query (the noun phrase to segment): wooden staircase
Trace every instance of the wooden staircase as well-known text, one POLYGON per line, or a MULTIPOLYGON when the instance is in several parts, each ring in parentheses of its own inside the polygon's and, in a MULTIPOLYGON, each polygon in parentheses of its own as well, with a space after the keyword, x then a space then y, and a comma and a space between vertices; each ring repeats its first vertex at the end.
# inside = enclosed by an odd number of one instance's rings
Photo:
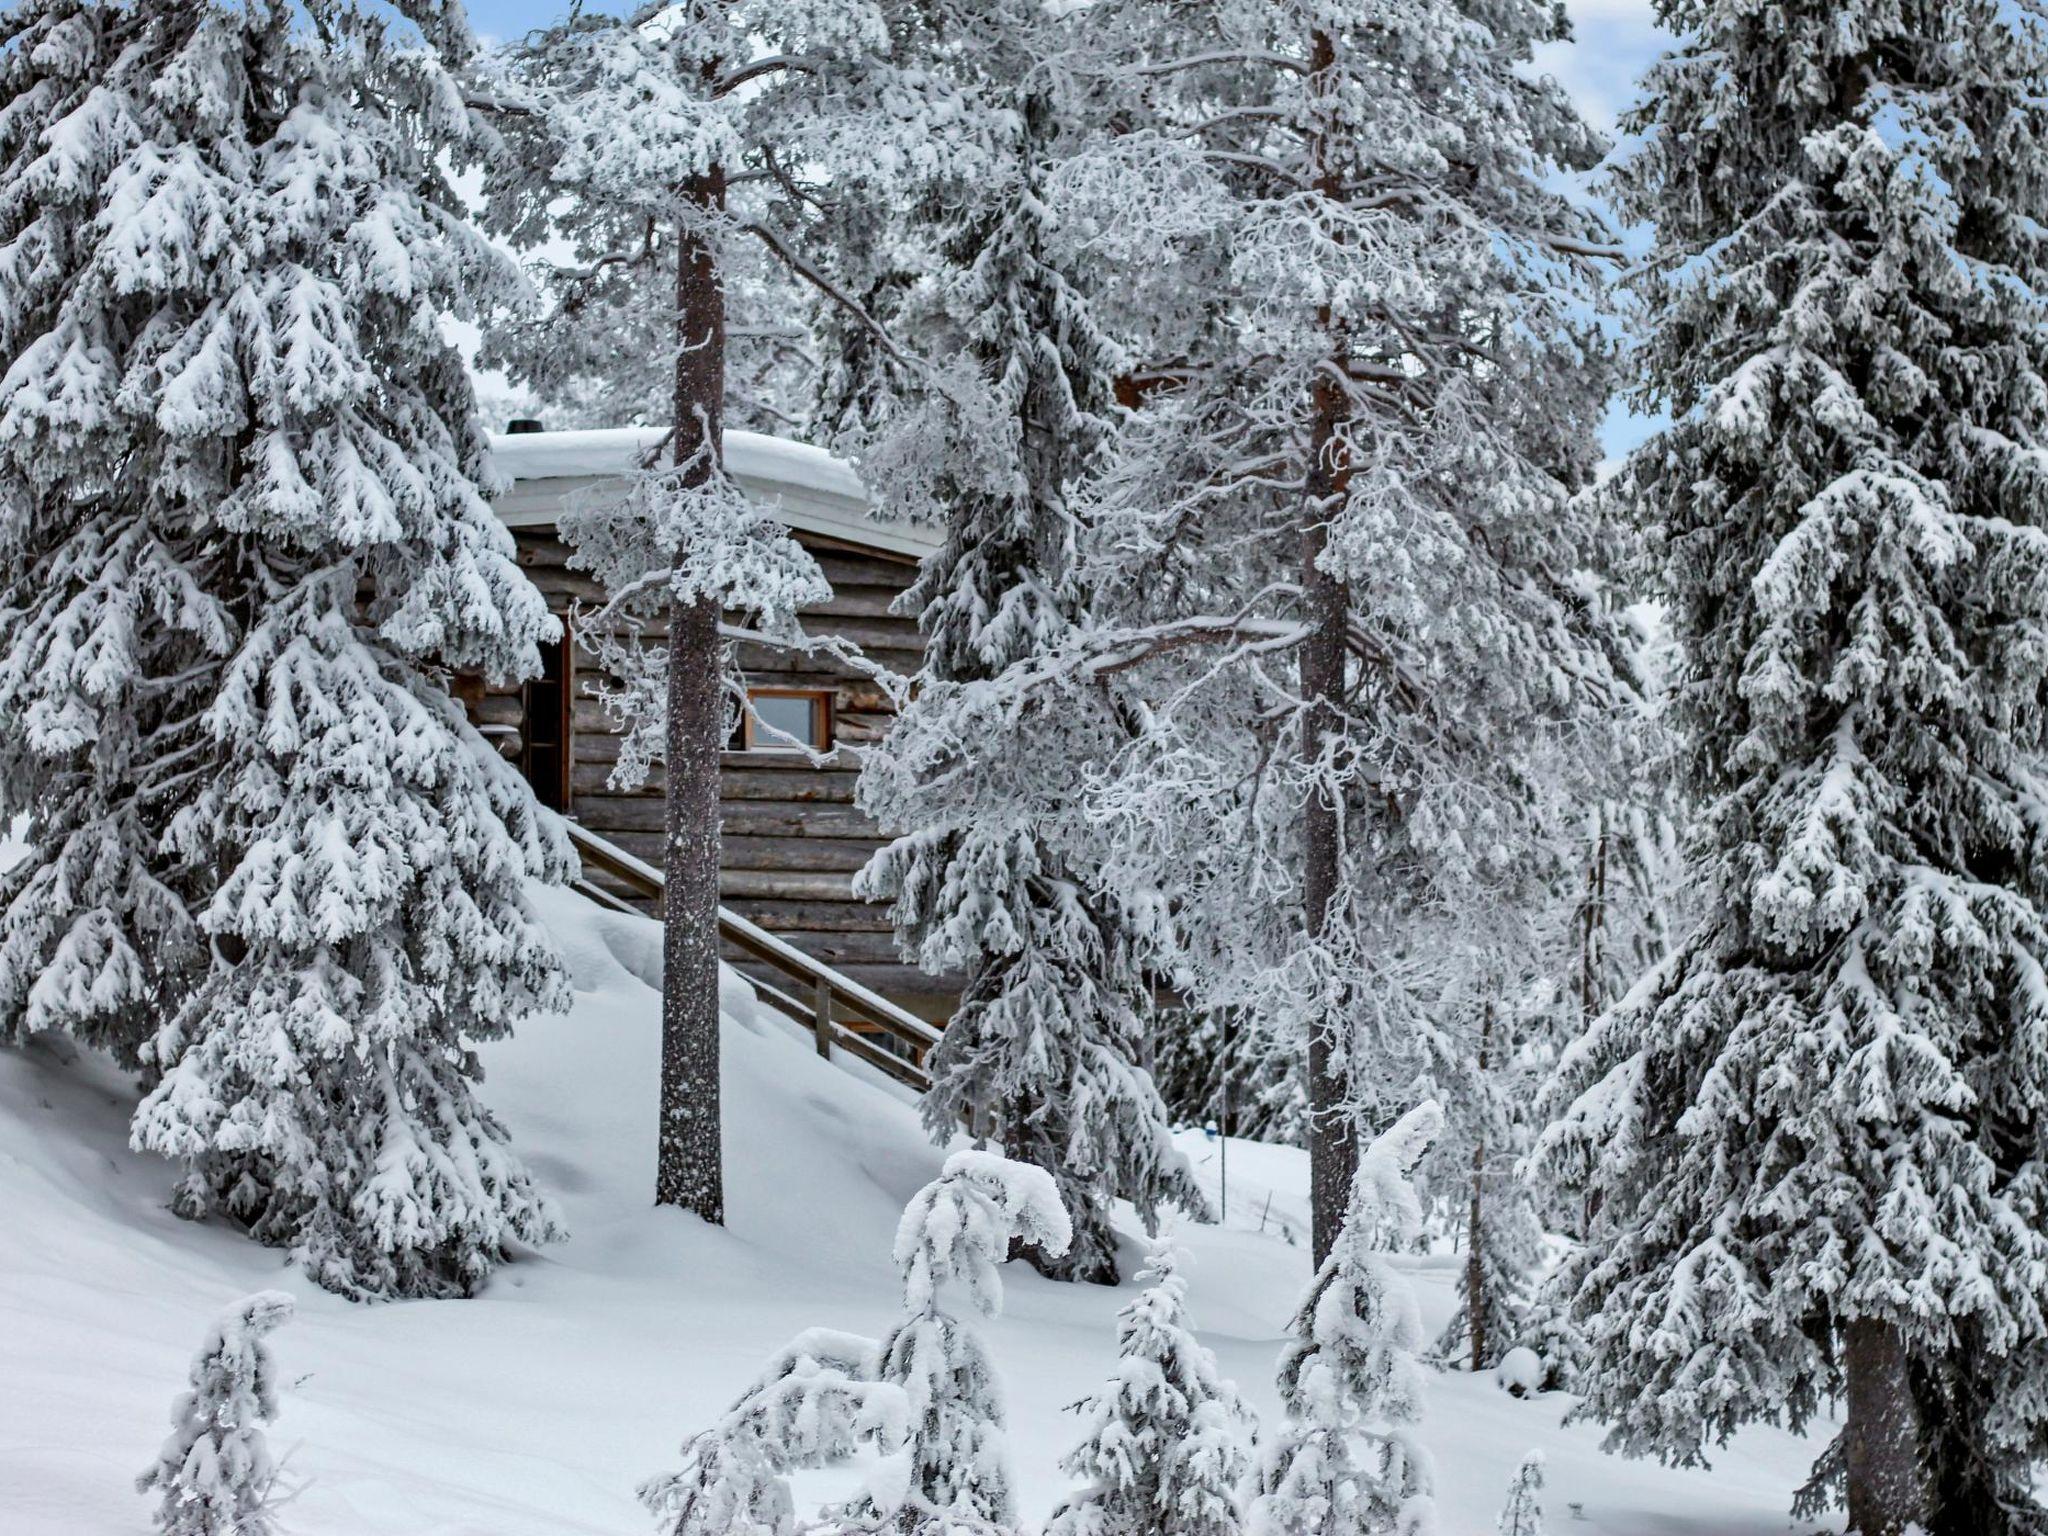
MULTIPOLYGON (((813 1035, 819 1056, 829 1059, 837 1048, 918 1092, 931 1086, 924 1058, 941 1037, 937 1028, 866 987, 812 958, 759 926, 721 906, 718 915, 719 937, 770 977, 748 976, 760 998, 813 1035)), ((662 871, 566 817, 564 824, 586 870, 594 868, 657 904, 666 890, 662 871)), ((572 887, 593 902, 614 910, 643 916, 640 909, 585 877, 572 887)))

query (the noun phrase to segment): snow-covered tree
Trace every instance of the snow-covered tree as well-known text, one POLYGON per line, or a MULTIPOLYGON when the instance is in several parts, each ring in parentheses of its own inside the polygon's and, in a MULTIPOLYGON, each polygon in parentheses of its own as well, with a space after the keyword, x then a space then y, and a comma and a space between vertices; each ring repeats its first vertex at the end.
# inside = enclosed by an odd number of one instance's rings
POLYGON ((1003 1439, 1004 1411, 994 1368, 977 1333, 944 1306, 949 1290, 961 1293, 984 1318, 999 1314, 1003 1297, 997 1271, 1016 1243, 1036 1244, 1055 1254, 1063 1249, 1072 1231, 1050 1175, 1030 1165, 971 1150, 951 1154, 938 1177, 908 1203, 892 1251, 904 1285, 904 1316, 881 1343, 879 1377, 903 1390, 908 1404, 907 1467, 902 1491, 865 1493, 842 1510, 833 1529, 921 1536, 989 1536, 1013 1529, 1014 1503, 1003 1439))
POLYGON ((1545 1536, 1540 1495, 1544 1484, 1544 1459, 1541 1452, 1529 1452, 1518 1467, 1497 1523, 1498 1536, 1545 1536))
POLYGON ((1575 1302, 1594 1358, 1575 1384, 1619 1448, 1692 1464, 1754 1419, 1800 1426, 1839 1393, 1845 1424, 1799 1507, 1810 1512, 1842 1493, 1861 1533, 2039 1530, 2031 1467, 2044 1445, 2041 1175, 2048 1076, 2048 817, 2042 814, 2048 619, 2048 271, 2039 218, 2048 201, 2047 51, 2038 10, 1980 0, 1751 6, 1705 0, 1665 8, 1679 46, 1651 71, 1615 187, 1623 210, 1656 230, 1643 275, 1645 400, 1673 422, 1632 460, 1622 486, 1660 535, 1671 620, 1686 657, 1676 705, 1697 823, 1700 924, 1562 1063, 1544 1165, 1596 1208, 1575 1302))
POLYGON ((141 85, 157 82, 180 50, 166 20, 87 0, 12 5, 0 20, 0 605, 0 821, 28 816, 28 853, 0 878, 0 1036, 59 1028, 134 1065, 164 1008, 175 1008, 207 957, 190 905, 204 877, 169 866, 157 851, 204 735, 200 722, 220 659, 233 645, 233 621, 193 569, 210 558, 206 536, 176 514, 180 461, 151 418, 118 405, 125 347, 153 318, 155 297, 123 291, 152 277, 198 281, 229 246, 228 231, 207 215, 218 189, 169 123, 147 136, 141 85), (144 246, 150 217, 190 231, 183 252, 144 246), (109 177, 125 164, 127 199, 118 210, 105 197, 109 177), (116 69, 140 43, 150 49, 133 70, 116 69))
POLYGON ((1196 1340, 1186 1314, 1186 1287, 1175 1251, 1163 1243, 1155 1247, 1138 1279, 1141 1294, 1119 1312, 1119 1356, 1116 1371, 1102 1390, 1073 1406, 1090 1424, 1082 1441, 1062 1459, 1061 1468, 1085 1484, 1058 1504, 1043 1536, 1236 1536, 1242 1521, 1239 1491, 1248 1470, 1243 1431, 1244 1410, 1230 1384, 1217 1378, 1214 1357, 1196 1340))
POLYGON ((216 1319, 190 1369, 189 1390, 178 1396, 171 1413, 172 1431, 153 1466, 137 1478, 138 1491, 161 1493, 153 1526, 163 1536, 274 1536, 279 1528, 274 1514, 277 1467, 270 1454, 263 1426, 277 1415, 277 1370, 265 1337, 294 1314, 294 1299, 285 1293, 267 1290, 242 1299, 216 1319))
POLYGON ((794 1470, 843 1463, 866 1445, 885 1455, 899 1450, 906 1434, 906 1401, 901 1388, 878 1380, 879 1349, 873 1340, 822 1329, 807 1330, 773 1356, 755 1383, 710 1427, 684 1442, 682 1467, 642 1485, 640 1498, 657 1517, 664 1536, 791 1536, 798 1526, 787 1475, 794 1470))
POLYGON ((1069 673, 1123 683, 1148 702, 1136 740, 1095 795, 1110 888, 1166 891, 1187 939, 1178 960, 1193 1002, 1263 1033, 1271 1060, 1305 1059, 1316 1254, 1326 1256, 1345 1211, 1358 1117, 1383 1125, 1414 1097, 1425 1008, 1407 988, 1404 931, 1417 913, 1478 902, 1514 868, 1529 833, 1536 741, 1604 705, 1614 678, 1600 645, 1597 588, 1577 575, 1602 557, 1596 510, 1569 493, 1592 474, 1594 425, 1609 369, 1597 298, 1601 231, 1549 177, 1597 158, 1598 145, 1557 87, 1524 66, 1564 23, 1554 6, 1519 0, 1473 9, 1445 0, 1413 4, 1127 0, 1083 9, 1115 54, 1113 132, 1062 165, 1053 186, 1076 240, 1113 279, 1134 362, 1122 381, 1137 407, 1091 492, 1084 569, 1099 615, 1069 673))
POLYGON ((1128 740, 1134 703, 1111 688, 1047 689, 1019 711, 978 685, 1059 648, 1089 622, 1089 597, 1075 570, 1081 528, 1071 499, 1110 434, 1120 354, 1065 264, 1044 186, 1047 168, 1073 139, 1084 102, 1070 75, 1071 20, 1029 0, 960 8, 939 58, 984 137, 983 153, 954 160, 910 205, 933 225, 918 232, 943 264, 889 316, 892 331, 923 353, 955 362, 909 374, 909 397, 886 411, 870 395, 860 462, 885 509, 944 528, 946 537, 901 602, 928 637, 915 695, 865 762, 859 801, 882 825, 903 831, 859 876, 859 892, 891 901, 900 941, 928 971, 965 976, 963 995, 928 1063, 935 1082, 923 1105, 927 1125, 943 1140, 965 1119, 1009 1154, 1052 1172, 1075 1224, 1074 1241, 1064 1256, 1030 1255, 1047 1274, 1108 1283, 1116 1280, 1111 1202, 1128 1198, 1150 1225, 1160 1204, 1202 1209, 1143 1059, 1156 982, 1144 964, 1158 950, 1165 909, 1152 890, 1106 887, 1092 868, 1098 839, 1084 809, 1089 772, 1128 740))
POLYGON ((915 6, 883 0, 649 0, 624 17, 581 12, 528 38, 504 58, 492 100, 510 151, 488 212, 491 225, 532 249, 566 237, 579 263, 543 263, 553 304, 535 329, 487 352, 545 386, 614 381, 627 414, 649 414, 670 429, 665 468, 651 462, 625 498, 563 521, 563 533, 604 582, 612 600, 586 637, 613 636, 599 657, 621 677, 612 695, 631 733, 619 777, 629 783, 662 761, 666 786, 664 1014, 656 1199, 723 1221, 718 1049, 719 760, 741 690, 722 616, 736 610, 759 638, 796 642, 795 609, 828 595, 815 562, 725 474, 722 439, 729 386, 729 295, 737 248, 767 255, 838 302, 859 310, 801 251, 785 220, 867 203, 856 192, 945 146, 946 94, 892 65, 896 27, 918 25, 915 6), (666 394, 649 386, 650 358, 667 378, 666 394), (813 184, 836 177, 829 201, 813 184))
POLYGON ((404 18, 336 0, 304 5, 29 6, 44 34, 8 51, 6 249, 25 281, 8 285, 7 369, 0 386, 1 519, 19 557, 6 613, 8 749, 36 762, 7 776, 30 818, 31 858, 11 879, 1 990, 22 1024, 133 1019, 138 986, 159 986, 149 1034, 131 1048, 155 1082, 133 1123, 134 1143, 185 1163, 181 1210, 224 1210, 294 1255, 318 1282, 352 1294, 443 1294, 471 1290, 510 1241, 550 1238, 555 1222, 475 1091, 475 1043, 567 998, 559 963, 524 896, 527 879, 565 875, 572 858, 518 776, 477 738, 445 690, 442 667, 523 676, 553 625, 487 502, 487 442, 442 318, 518 297, 518 273, 468 227, 450 179, 472 126, 441 58, 464 45, 457 20, 426 4, 404 18))
POLYGON ((1515 1171, 1531 1135, 1525 1112, 1533 1088, 1523 1045, 1532 1025, 1551 1009, 1555 992, 1545 983, 1515 995, 1501 981, 1500 955, 1465 956, 1461 946, 1448 946, 1478 982, 1469 990, 1452 989, 1444 1002, 1461 1017, 1444 1035, 1456 1054, 1438 1062, 1427 1076, 1432 1092, 1445 1107, 1446 1129, 1431 1146, 1429 1175, 1433 1194, 1451 1208, 1464 1250, 1458 1305, 1431 1349, 1433 1359, 1474 1373, 1492 1368, 1504 1352, 1522 1342, 1523 1308, 1541 1257, 1542 1234, 1533 1199, 1515 1171))
POLYGON ((1434 1529, 1433 1472, 1429 1457, 1409 1432, 1422 1413, 1421 1321, 1412 1289, 1385 1261, 1389 1247, 1410 1241, 1421 1226, 1421 1207, 1409 1174, 1443 1124, 1442 1110, 1427 1101, 1412 1109, 1359 1154, 1344 1225, 1295 1316, 1277 1376, 1286 1419, 1268 1428, 1261 1447, 1247 1529, 1254 1536, 1426 1536, 1434 1529))

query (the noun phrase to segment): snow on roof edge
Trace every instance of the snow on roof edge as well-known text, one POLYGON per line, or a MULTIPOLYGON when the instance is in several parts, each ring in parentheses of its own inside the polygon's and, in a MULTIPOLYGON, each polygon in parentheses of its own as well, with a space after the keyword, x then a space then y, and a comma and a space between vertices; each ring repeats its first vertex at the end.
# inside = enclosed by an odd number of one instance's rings
MULTIPOLYGON (((630 474, 666 435, 666 428, 634 427, 490 435, 490 447, 498 469, 516 482, 556 478, 601 477, 630 474)), ((737 429, 724 435, 727 470, 736 476, 866 503, 866 490, 852 466, 815 445, 737 429)))

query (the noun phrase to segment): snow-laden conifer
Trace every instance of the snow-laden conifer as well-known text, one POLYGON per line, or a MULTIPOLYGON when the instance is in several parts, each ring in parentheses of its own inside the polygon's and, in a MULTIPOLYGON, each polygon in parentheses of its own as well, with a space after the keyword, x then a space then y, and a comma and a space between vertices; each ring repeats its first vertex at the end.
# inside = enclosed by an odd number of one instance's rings
MULTIPOLYGON (((1556 987, 1527 973, 1509 985, 1506 948, 1473 953, 1469 944, 1447 943, 1440 954, 1453 978, 1438 1000, 1443 1046, 1424 1078, 1429 1093, 1445 1110, 1445 1130, 1433 1141, 1425 1166, 1428 1189, 1463 1246, 1456 1307, 1430 1350, 1432 1358, 1454 1368, 1476 1372, 1490 1369, 1505 1351, 1522 1342, 1523 1312, 1542 1253, 1542 1231, 1533 1198, 1515 1169, 1533 1134, 1528 1112, 1533 1099, 1531 1037, 1541 1032, 1556 1009, 1556 987)), ((1555 943, 1521 951, 1523 964, 1556 963, 1563 955, 1555 943)))
POLYGON ((1615 690, 1600 584, 1579 577, 1605 560, 1598 509, 1573 497, 1597 459, 1592 435, 1608 373, 1596 274, 1603 234, 1550 174, 1597 159, 1598 145, 1559 90, 1523 65, 1563 24, 1556 8, 1529 0, 1486 6, 1484 25, 1455 3, 1124 3, 1079 8, 1115 58, 1113 132, 1061 165, 1053 191, 1096 270, 1113 273, 1134 411, 1089 496, 1086 573, 1099 613, 1069 673, 1126 686, 1148 703, 1135 739, 1094 795, 1111 888, 1167 891, 1186 938, 1178 974, 1196 1001, 1267 1037, 1261 1060, 1305 1060, 1316 1254, 1328 1252, 1348 1199, 1355 1111, 1389 1120, 1415 1093, 1428 1007, 1410 987, 1408 929, 1423 915, 1494 901, 1517 880, 1532 831, 1535 764, 1559 761, 1615 690))
POLYGON ((1498 1536, 1545 1536, 1540 1494, 1544 1484, 1544 1458, 1540 1452, 1530 1452, 1519 1465, 1497 1522, 1498 1536))
POLYGON ((153 1528, 163 1536, 274 1536, 279 1529, 275 1516, 277 1466, 270 1454, 263 1426, 277 1416, 277 1370, 265 1337, 294 1314, 293 1297, 267 1290, 242 1299, 216 1319, 190 1369, 189 1389, 178 1397, 171 1412, 172 1431, 153 1466, 136 1480, 139 1491, 160 1493, 153 1528))
POLYGON ((28 7, 47 37, 5 53, 4 259, 26 263, 8 290, 0 410, 0 531, 13 548, 0 702, 13 761, 5 810, 29 812, 30 858, 9 878, 0 978, 16 1026, 134 1019, 139 986, 153 993, 149 1033, 129 1048, 156 1082, 133 1123, 134 1144, 183 1162, 182 1210, 224 1210, 293 1254, 319 1282, 353 1294, 443 1294, 472 1288, 510 1241, 548 1238, 554 1222, 475 1092, 474 1043, 567 996, 559 964, 524 897, 528 878, 563 875, 570 856, 515 773, 480 742, 446 692, 443 667, 518 677, 553 624, 489 507, 487 444, 443 317, 519 297, 517 272, 468 227, 448 177, 472 127, 440 56, 464 43, 455 20, 422 6, 414 25, 337 0, 308 4, 28 7))
POLYGON ((798 1522, 787 1477, 793 1470, 843 1463, 865 1446, 885 1455, 899 1450, 906 1433, 906 1399, 900 1387, 877 1380, 879 1357, 875 1340, 814 1328, 798 1336, 773 1357, 755 1382, 712 1426, 685 1441, 681 1468, 645 1483, 639 1492, 665 1536, 792 1536, 798 1522))
POLYGON ((1153 890, 1102 882, 1085 796, 1090 773, 1129 739, 1137 705, 1113 687, 1046 688, 1019 711, 979 685, 1058 650, 1090 623, 1090 596, 1075 566, 1082 525, 1072 499, 1113 429, 1115 379, 1125 360, 1096 320, 1046 199, 1047 169, 1081 137, 1088 102, 1070 78, 1073 24, 1030 0, 1002 0, 959 17, 937 58, 978 124, 984 152, 947 165, 909 206, 927 215, 911 235, 943 264, 889 319, 898 336, 945 365, 912 373, 905 398, 863 430, 862 468, 885 510, 938 525, 946 537, 900 602, 928 638, 915 693, 864 766, 859 803, 899 837, 861 873, 859 892, 891 900, 899 938, 929 972, 964 976, 964 992, 929 1063, 935 1082, 923 1105, 927 1126, 944 1139, 966 1118, 1010 1155, 1049 1170, 1074 1221, 1075 1240, 1064 1256, 1030 1255, 1049 1274, 1111 1283, 1116 1277, 1110 1204, 1128 1198, 1149 1225, 1161 1204, 1202 1209, 1144 1061, 1156 980, 1145 963, 1160 952, 1165 908, 1153 890))
POLYGON ((832 1529, 923 1536, 993 1536, 1014 1529, 1014 1500, 1003 1439, 1004 1409, 995 1369, 977 1332, 944 1305, 951 1295, 962 1296, 984 1318, 999 1314, 1003 1296, 996 1266, 1006 1261, 1014 1243, 1036 1244, 1054 1255, 1064 1249, 1072 1230, 1050 1174, 1033 1166, 972 1150, 950 1155, 939 1177, 919 1191, 906 1206, 892 1252, 903 1281, 904 1316, 881 1343, 879 1375, 907 1395, 907 1461, 901 1490, 867 1492, 841 1511, 832 1529))
POLYGON ((1138 1277, 1141 1293, 1118 1313, 1119 1350, 1116 1370, 1104 1388, 1073 1406, 1089 1423, 1084 1439, 1061 1459, 1061 1467, 1084 1484, 1057 1505, 1043 1536, 1235 1536, 1241 1527, 1240 1488, 1248 1471, 1244 1411, 1229 1383, 1218 1379, 1214 1357, 1196 1339, 1186 1313, 1186 1287, 1175 1251, 1165 1243, 1156 1246, 1138 1277))
POLYGON ((1247 1527, 1252 1536, 1431 1536, 1435 1529, 1432 1464, 1410 1431, 1423 1409, 1422 1324, 1411 1287, 1385 1260, 1390 1246, 1408 1242, 1420 1228, 1422 1210, 1409 1174, 1443 1124, 1442 1110, 1427 1101, 1410 1110, 1359 1155, 1344 1225, 1295 1316, 1277 1375, 1286 1418, 1267 1427, 1260 1450, 1247 1527))
POLYGON ((501 63, 494 101, 510 153, 488 210, 492 225, 531 250, 567 240, 576 262, 540 261, 550 302, 535 326, 509 328, 490 351, 541 387, 594 386, 626 412, 669 428, 625 499, 585 509, 562 524, 579 562, 597 570, 610 600, 585 632, 614 676, 604 692, 628 732, 617 781, 638 783, 658 761, 666 775, 664 1027, 655 1199, 722 1221, 718 984, 719 759, 745 691, 725 615, 772 645, 803 644, 794 611, 828 595, 815 561, 726 474, 723 449, 737 276, 749 254, 859 310, 799 248, 794 223, 875 205, 859 194, 907 163, 944 152, 947 93, 892 65, 897 29, 922 25, 917 7, 872 0, 740 0, 728 5, 649 0, 623 16, 581 11, 517 44, 501 63))
POLYGON ((2048 620, 2048 267, 2039 226, 2048 191, 2041 97, 2048 59, 2036 10, 1967 0, 1777 6, 1765 26, 1745 4, 1675 6, 1678 48, 1651 71, 1616 188, 1624 211, 1656 228, 1643 277, 1646 395, 1673 423, 1631 461, 1620 489, 1660 534, 1672 626, 1687 658, 1676 701, 1689 786, 1699 803, 1700 925, 1563 1062, 1545 1165, 1596 1211, 1576 1298, 1593 1359, 1575 1383, 1618 1447, 1693 1464, 1754 1419, 1802 1426, 1839 1393, 1845 1428, 1800 1507, 1812 1511, 1846 1491, 1849 1522, 1866 1536, 2039 1528, 2031 1468, 2045 1447, 2038 1376, 2048 1232, 2040 1220, 2048 1050, 2048 819, 2041 814, 2048 620))
POLYGON ((12 6, 0 21, 0 822, 27 815, 28 852, 0 878, 0 1036, 60 1028, 133 1064, 164 1010, 174 1009, 205 962, 206 944, 190 913, 203 877, 159 858, 159 843, 205 746, 201 722, 215 668, 233 643, 233 620, 202 571, 212 557, 204 530, 179 513, 189 470, 148 409, 122 404, 123 348, 157 316, 150 284, 202 283, 213 264, 232 258, 235 239, 223 216, 234 192, 225 167, 206 164, 154 110, 145 90, 179 59, 180 40, 139 8, 50 0, 12 6), (118 210, 106 196, 117 174, 125 196, 118 210), (141 244, 153 223, 169 237, 141 244))

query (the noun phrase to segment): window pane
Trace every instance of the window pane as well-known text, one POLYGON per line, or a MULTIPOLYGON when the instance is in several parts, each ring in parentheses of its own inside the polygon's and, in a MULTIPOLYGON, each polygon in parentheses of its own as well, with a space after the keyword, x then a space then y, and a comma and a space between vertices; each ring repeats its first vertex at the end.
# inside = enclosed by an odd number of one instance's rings
POLYGON ((825 744, 821 738, 822 711, 817 700, 811 697, 756 696, 750 700, 759 723, 754 734, 754 745, 761 749, 790 749, 790 743, 773 732, 781 732, 808 747, 820 750, 825 744))

